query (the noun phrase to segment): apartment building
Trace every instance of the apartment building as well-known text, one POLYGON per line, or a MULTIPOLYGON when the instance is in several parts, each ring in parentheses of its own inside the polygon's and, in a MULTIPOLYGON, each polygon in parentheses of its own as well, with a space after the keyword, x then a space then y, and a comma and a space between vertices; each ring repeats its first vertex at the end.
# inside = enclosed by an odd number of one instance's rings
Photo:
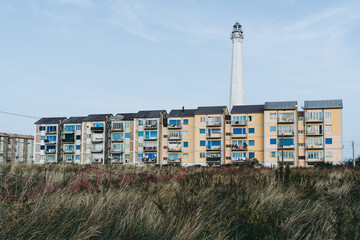
POLYGON ((75 163, 80 164, 85 161, 80 157, 84 156, 82 154, 82 124, 84 120, 87 117, 84 116, 80 117, 70 117, 70 118, 63 121, 63 128, 61 142, 62 148, 61 148, 63 156, 63 161, 69 163, 75 163))
POLYGON ((313 165, 320 162, 331 162, 335 164, 341 163, 342 159, 342 109, 343 107, 342 100, 323 100, 319 101, 305 101, 304 106, 304 115, 305 137, 305 154, 306 166, 313 165))
MULTIPOLYGON (((133 159, 133 164, 160 164, 161 154, 162 145, 163 125, 167 125, 167 114, 166 110, 151 110, 149 111, 140 111, 134 115, 134 129, 133 133, 134 138, 133 145, 134 152, 133 159)), ((124 138, 131 138, 131 135, 129 135, 124 138)))
POLYGON ((297 101, 285 101, 283 102, 266 102, 264 106, 264 166, 277 166, 281 162, 292 165, 297 166, 298 159, 297 152, 298 151, 297 144, 297 101))
MULTIPOLYGON (((198 107, 195 113, 195 127, 194 125, 195 133, 194 140, 195 144, 194 151, 194 165, 221 165, 225 164, 226 157, 230 158, 230 152, 228 152, 228 156, 226 156, 225 151, 225 135, 226 137, 225 128, 225 118, 230 115, 226 106, 212 106, 210 107, 198 107)), ((184 149, 186 147, 184 142, 184 149)))
POLYGON ((118 113, 115 117, 111 118, 111 136, 110 159, 110 163, 115 164, 121 164, 123 163, 128 164, 133 163, 134 155, 133 151, 134 147, 134 118, 137 113, 118 113))
POLYGON ((231 111, 231 163, 235 164, 244 163, 248 159, 256 159, 260 162, 264 162, 264 105, 243 105, 241 106, 234 106, 231 111))
POLYGON ((194 165, 195 151, 195 115, 196 109, 184 109, 179 110, 172 110, 168 115, 167 121, 168 119, 167 129, 166 126, 163 130, 163 159, 163 164, 174 165, 180 165, 187 166, 194 165))
POLYGON ((6 133, 0 133, 0 164, 5 164, 9 163, 13 164, 24 163, 33 163, 33 159, 34 137, 30 135, 26 135, 6 133))
POLYGON ((82 126, 82 147, 81 145, 82 163, 91 164, 106 164, 110 163, 109 151, 110 149, 110 138, 111 122, 112 114, 91 114, 83 119, 82 126))
POLYGON ((34 159, 34 163, 42 164, 47 163, 57 163, 62 161, 63 157, 61 147, 61 142, 60 140, 62 132, 63 122, 67 117, 56 117, 54 118, 42 118, 35 123, 35 132, 34 155, 35 153, 34 159))
MULTIPOLYGON (((83 164, 135 164, 180 165, 184 166, 201 165, 206 166, 211 165, 242 164, 251 159, 256 159, 265 166, 278 166, 281 162, 294 166, 305 167, 325 162, 337 164, 342 162, 342 100, 323 100, 319 101, 305 101, 302 111, 298 111, 297 101, 267 102, 262 105, 249 105, 233 106, 230 114, 226 106, 199 107, 195 109, 182 109, 172 110, 169 114, 164 110, 140 111, 136 113, 120 113, 115 116, 111 114, 92 114, 85 117, 55 118, 43 118, 36 122, 34 149, 34 163, 40 163, 65 162, 83 164)), ((0 160, 7 162, 3 156, 12 156, 8 142, 0 137, 0 160)), ((28 161, 18 157, 19 161, 28 161)), ((19 149, 24 149, 22 144, 19 149)))

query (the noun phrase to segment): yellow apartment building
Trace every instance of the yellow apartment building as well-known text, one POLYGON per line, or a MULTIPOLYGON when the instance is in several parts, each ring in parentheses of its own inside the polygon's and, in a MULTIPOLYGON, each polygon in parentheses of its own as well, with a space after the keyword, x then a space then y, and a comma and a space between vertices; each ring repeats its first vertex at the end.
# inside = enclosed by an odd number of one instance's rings
POLYGON ((342 111, 343 105, 342 100, 319 100, 315 101, 305 101, 304 106, 304 117, 305 115, 304 124, 306 133, 305 138, 306 147, 305 154, 306 166, 313 165, 322 162, 330 162, 334 164, 338 164, 342 162, 342 111))
POLYGON ((249 159, 256 159, 263 164, 264 160, 264 105, 243 105, 241 106, 234 106, 231 111, 231 163, 236 164, 243 163, 249 159))

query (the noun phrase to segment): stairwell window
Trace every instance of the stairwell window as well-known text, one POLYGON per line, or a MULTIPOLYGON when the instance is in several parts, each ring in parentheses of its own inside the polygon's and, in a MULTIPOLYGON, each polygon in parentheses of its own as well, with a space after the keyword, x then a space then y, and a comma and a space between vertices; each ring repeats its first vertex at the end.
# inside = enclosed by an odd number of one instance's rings
POLYGON ((270 113, 270 119, 276 119, 276 113, 270 113))
POLYGON ((332 144, 332 138, 326 138, 325 140, 325 144, 332 144))
POLYGON ((325 118, 331 118, 332 114, 332 112, 325 112, 325 118))

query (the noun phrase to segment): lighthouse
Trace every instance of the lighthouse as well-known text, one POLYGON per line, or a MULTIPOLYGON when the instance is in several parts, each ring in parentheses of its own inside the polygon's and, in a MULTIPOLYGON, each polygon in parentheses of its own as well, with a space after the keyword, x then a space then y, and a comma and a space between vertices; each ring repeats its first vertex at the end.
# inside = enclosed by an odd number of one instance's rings
POLYGON ((230 98, 230 112, 234 105, 244 105, 245 103, 244 83, 243 74, 242 50, 242 41, 244 37, 242 27, 237 21, 233 27, 233 30, 231 35, 232 43, 232 58, 231 75, 230 98))

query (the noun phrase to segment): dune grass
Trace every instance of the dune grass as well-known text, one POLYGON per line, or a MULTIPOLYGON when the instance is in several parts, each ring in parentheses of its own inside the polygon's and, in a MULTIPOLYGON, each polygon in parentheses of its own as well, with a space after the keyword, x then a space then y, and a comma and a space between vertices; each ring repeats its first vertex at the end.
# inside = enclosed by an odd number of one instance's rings
POLYGON ((0 205, 0 239, 7 239, 360 239, 360 169, 339 167, 300 169, 288 169, 282 172, 277 169, 237 167, 205 168, 201 167, 182 168, 176 167, 165 167, 161 169, 157 167, 101 166, 87 170, 90 166, 61 165, 29 166, 10 166, 1 166, 1 181, 2 185, 0 205), (52 187, 44 187, 44 182, 53 184, 52 187))

